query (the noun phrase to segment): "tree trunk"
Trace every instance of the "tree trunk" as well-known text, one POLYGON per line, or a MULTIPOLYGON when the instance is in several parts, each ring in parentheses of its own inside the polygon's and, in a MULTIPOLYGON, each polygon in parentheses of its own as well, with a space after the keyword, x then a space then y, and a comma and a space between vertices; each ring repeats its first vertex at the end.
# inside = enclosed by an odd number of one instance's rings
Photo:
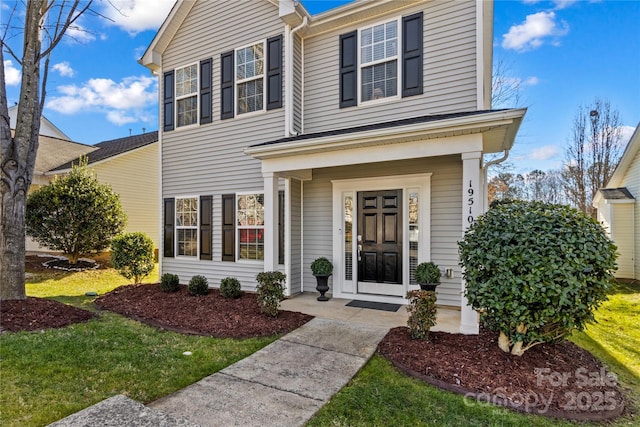
MULTIPOLYGON (((40 64, 41 42, 40 36, 44 15, 46 11, 47 2, 29 1, 26 8, 24 50, 22 65, 22 78, 15 133, 12 138, 10 127, 6 95, 6 85, 3 67, 0 76, 0 87, 2 94, 0 104, 0 178, 0 300, 25 299, 25 216, 27 191, 31 183, 34 167, 37 148, 41 114, 40 107, 40 64)), ((4 55, 0 51, 0 61, 4 64, 4 55)))

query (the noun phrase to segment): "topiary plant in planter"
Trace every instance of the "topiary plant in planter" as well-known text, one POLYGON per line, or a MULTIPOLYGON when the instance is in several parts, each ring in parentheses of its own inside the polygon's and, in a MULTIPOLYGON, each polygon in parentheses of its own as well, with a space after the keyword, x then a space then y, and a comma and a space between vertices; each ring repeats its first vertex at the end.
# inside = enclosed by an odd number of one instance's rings
POLYGON ((498 344, 503 351, 520 356, 528 349, 540 343, 560 341, 574 330, 582 330, 587 323, 594 321, 593 311, 607 298, 606 293, 613 282, 612 273, 615 269, 616 247, 609 239, 601 225, 593 219, 570 207, 539 202, 511 201, 494 205, 468 229, 459 245, 461 264, 466 285, 465 296, 474 309, 481 311, 484 324, 500 334, 498 344))
POLYGON ((435 291, 437 286, 440 284, 441 272, 439 268, 435 263, 431 262, 424 262, 419 264, 416 268, 415 273, 415 277, 422 290, 435 291))
POLYGON ((313 261, 311 265, 312 274, 316 277, 317 285, 316 289, 321 295, 316 299, 319 301, 327 301, 330 299, 324 295, 329 289, 328 282, 328 278, 332 275, 333 267, 332 263, 325 257, 320 257, 313 261))

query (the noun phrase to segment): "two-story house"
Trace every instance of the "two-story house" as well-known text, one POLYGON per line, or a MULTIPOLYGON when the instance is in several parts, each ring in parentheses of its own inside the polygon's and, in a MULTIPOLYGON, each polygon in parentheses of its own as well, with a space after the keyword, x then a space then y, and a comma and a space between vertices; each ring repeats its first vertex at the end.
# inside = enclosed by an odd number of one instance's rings
POLYGON ((160 78, 160 130, 163 225, 162 271, 177 274, 184 283, 196 274, 204 274, 215 287, 223 277, 237 276, 245 289, 254 289, 256 273, 279 269, 287 274, 287 295, 315 291, 316 283, 309 268, 312 260, 324 255, 333 261, 332 292, 334 297, 384 302, 404 302, 407 291, 417 287, 412 273, 419 262, 433 260, 446 273, 438 292, 438 304, 461 308, 461 332, 477 333, 477 316, 465 301, 457 245, 468 225, 486 209, 485 155, 510 150, 525 110, 490 110, 493 20, 492 1, 406 0, 360 0, 312 17, 297 0, 210 1, 178 0, 140 61, 160 78))

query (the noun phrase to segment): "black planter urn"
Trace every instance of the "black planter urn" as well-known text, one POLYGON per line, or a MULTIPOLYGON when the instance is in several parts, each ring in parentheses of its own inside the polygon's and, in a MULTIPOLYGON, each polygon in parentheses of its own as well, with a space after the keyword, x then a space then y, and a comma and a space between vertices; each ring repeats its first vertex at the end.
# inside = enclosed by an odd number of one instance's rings
POLYGON ((319 301, 328 301, 329 299, 325 294, 329 289, 328 282, 329 276, 315 276, 317 281, 317 284, 316 289, 320 294, 320 296, 316 299, 319 301))
POLYGON ((436 287, 441 283, 419 283, 421 290, 431 291, 435 292, 436 291, 436 287))

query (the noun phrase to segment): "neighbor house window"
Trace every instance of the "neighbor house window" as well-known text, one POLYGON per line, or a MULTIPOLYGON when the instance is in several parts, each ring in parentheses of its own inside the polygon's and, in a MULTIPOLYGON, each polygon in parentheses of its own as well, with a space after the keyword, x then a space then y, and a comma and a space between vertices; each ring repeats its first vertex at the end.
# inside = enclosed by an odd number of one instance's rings
POLYGON ((399 50, 398 21, 394 20, 360 30, 360 58, 361 98, 362 102, 396 96, 398 92, 398 76, 399 50))
POLYGON ((177 255, 182 256, 198 256, 198 197, 190 197, 188 198, 176 198, 176 219, 175 224, 177 240, 177 255))
POLYGON ((264 194, 237 194, 236 205, 237 232, 238 240, 238 259, 245 260, 264 260, 264 194))
POLYGON ((194 64, 189 66, 175 70, 175 84, 176 106, 176 119, 177 127, 192 125, 198 123, 198 65, 194 64))
POLYGON ((257 111, 262 111, 264 108, 264 76, 265 72, 264 43, 261 42, 256 44, 236 50, 236 62, 235 69, 237 97, 237 113, 242 114, 257 111))

